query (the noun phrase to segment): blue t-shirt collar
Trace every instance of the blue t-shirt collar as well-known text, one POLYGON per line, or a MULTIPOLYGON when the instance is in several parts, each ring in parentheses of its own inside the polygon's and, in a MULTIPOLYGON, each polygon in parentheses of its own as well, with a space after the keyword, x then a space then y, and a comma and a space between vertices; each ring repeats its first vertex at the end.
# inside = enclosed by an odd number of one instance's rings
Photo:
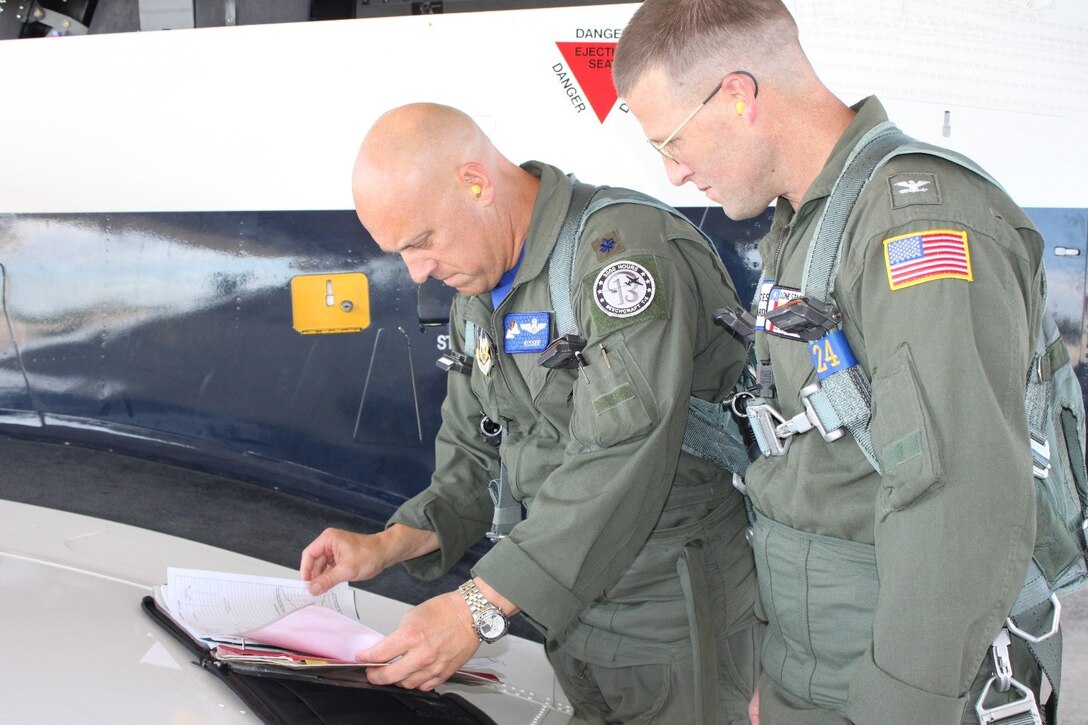
POLYGON ((495 288, 490 292, 493 309, 497 309, 509 294, 523 259, 525 251, 525 245, 523 244, 519 257, 514 267, 503 274, 495 288))

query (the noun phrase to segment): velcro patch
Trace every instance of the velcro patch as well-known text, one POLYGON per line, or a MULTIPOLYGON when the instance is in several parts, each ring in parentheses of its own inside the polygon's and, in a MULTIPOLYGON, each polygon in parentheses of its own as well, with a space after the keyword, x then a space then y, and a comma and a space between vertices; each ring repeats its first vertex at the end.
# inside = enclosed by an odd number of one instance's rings
POLYGON ((614 408, 623 403, 637 397, 634 387, 628 382, 624 382, 615 388, 598 397, 593 398, 592 402, 595 414, 599 415, 610 409, 614 408))
POLYGON ((914 205, 941 205, 940 188, 935 174, 926 172, 905 172, 888 176, 888 185, 892 208, 897 209, 914 205))
POLYGON ((593 242, 593 247, 599 263, 610 257, 624 252, 625 249, 620 239, 618 232, 612 231, 593 242))
POLYGON ((969 282, 973 280, 967 231, 938 229, 900 235, 884 240, 885 261, 890 288, 896 290, 944 278, 961 279, 969 282))
POLYGON ((916 429, 905 436, 885 446, 883 451, 884 465, 887 469, 891 469, 917 456, 921 455, 923 451, 922 438, 920 430, 916 429))
POLYGON ((583 281, 584 290, 592 301, 590 310, 599 335, 638 321, 667 318, 669 313, 666 301, 667 294, 659 288, 661 277, 656 261, 653 256, 635 256, 610 262, 596 272, 586 276, 583 281))
POLYGON ((518 353, 541 352, 549 345, 551 327, 550 322, 551 312, 526 312, 524 313, 511 313, 504 316, 504 352, 509 354, 518 353))

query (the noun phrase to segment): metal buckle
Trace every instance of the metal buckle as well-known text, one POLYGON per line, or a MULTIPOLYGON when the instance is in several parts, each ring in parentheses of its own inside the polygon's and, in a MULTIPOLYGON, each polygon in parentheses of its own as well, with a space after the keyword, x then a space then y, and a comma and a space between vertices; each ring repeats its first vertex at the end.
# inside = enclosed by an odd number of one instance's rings
POLYGON ((1026 714, 1030 714, 1033 725, 1043 725, 1042 718, 1033 692, 1015 679, 1010 680, 1010 685, 1025 696, 1019 700, 989 708, 984 704, 997 678, 992 676, 985 686, 976 704, 975 709, 979 719, 980 725, 988 725, 1026 714))
POLYGON ((1051 467, 1050 461, 1051 455, 1049 441, 1044 437, 1040 437, 1030 431, 1029 432, 1032 455, 1032 464, 1033 474, 1036 478, 1043 479, 1048 478, 1051 467))
POLYGON ((994 677, 997 682, 996 690, 1000 692, 1007 692, 1010 688, 1013 677, 1012 667, 1009 649, 1011 641, 1007 628, 1002 628, 991 646, 991 652, 994 669, 994 677))
POLYGON ((748 402, 756 397, 753 391, 747 390, 742 390, 723 401, 723 405, 727 405, 732 414, 738 418, 746 417, 746 407, 748 402))
POLYGON ((1050 601, 1053 607, 1053 617, 1050 630, 1041 636, 1036 636, 1017 627, 1011 618, 1006 618, 1006 626, 1010 632, 1032 644, 1037 644, 1049 638, 1058 632, 1060 623, 1061 605, 1056 593, 1050 595, 1050 601))
POLYGON ((782 415, 769 404, 754 404, 749 403, 745 409, 750 421, 754 422, 753 427, 754 431, 758 426, 757 438, 766 445, 765 455, 774 456, 780 456, 785 455, 789 448, 791 441, 790 437, 781 438, 777 433, 777 427, 787 422, 782 415))
POLYGON ((800 413, 789 420, 776 427, 776 434, 781 438, 788 438, 794 435, 804 433, 814 428, 818 431, 826 442, 832 442, 839 439, 846 433, 841 426, 830 431, 825 428, 810 399, 815 394, 821 389, 818 383, 813 383, 801 389, 800 393, 801 401, 804 407, 804 412, 800 413))

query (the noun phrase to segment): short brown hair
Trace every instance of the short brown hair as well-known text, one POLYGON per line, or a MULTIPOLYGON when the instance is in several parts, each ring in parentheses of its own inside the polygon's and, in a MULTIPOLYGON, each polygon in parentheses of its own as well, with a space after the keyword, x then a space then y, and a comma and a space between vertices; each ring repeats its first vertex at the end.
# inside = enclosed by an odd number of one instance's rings
POLYGON ((614 83, 620 95, 624 96, 647 70, 659 66, 672 78, 677 79, 684 75, 700 77, 707 74, 725 73, 733 68, 717 67, 727 63, 742 69, 772 57, 775 50, 785 43, 797 43, 797 25, 782 0, 645 0, 624 30, 615 53, 613 68, 614 83))

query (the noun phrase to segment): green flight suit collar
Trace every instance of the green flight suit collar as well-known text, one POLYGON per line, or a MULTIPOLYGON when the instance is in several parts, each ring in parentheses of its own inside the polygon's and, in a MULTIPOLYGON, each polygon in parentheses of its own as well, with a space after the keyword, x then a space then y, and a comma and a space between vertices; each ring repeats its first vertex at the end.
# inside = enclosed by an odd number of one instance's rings
POLYGON ((556 167, 536 161, 529 161, 521 164, 521 168, 540 178, 541 182, 535 202, 528 233, 524 245, 524 257, 514 281, 514 288, 537 277, 544 271, 558 237, 570 203, 572 187, 570 179, 556 167))
MULTIPOLYGON (((807 205, 827 198, 844 167, 850 153, 861 138, 873 127, 889 119, 884 108, 876 96, 871 96, 850 107, 855 111, 855 116, 833 149, 824 167, 805 192, 801 202, 798 206, 797 213, 802 213, 807 205)), ((776 203, 775 212, 772 224, 772 231, 783 228, 791 222, 795 213, 793 207, 785 197, 779 197, 776 203)), ((761 244, 761 254, 767 259, 767 253, 773 254, 773 250, 763 249, 761 244)), ((765 243, 779 235, 772 233, 765 238, 765 243)))
POLYGON ((864 135, 875 126, 888 120, 888 116, 879 100, 873 95, 850 107, 855 111, 855 116, 833 149, 823 169, 805 192, 799 209, 810 202, 828 197, 835 183, 842 171, 851 152, 864 135))

